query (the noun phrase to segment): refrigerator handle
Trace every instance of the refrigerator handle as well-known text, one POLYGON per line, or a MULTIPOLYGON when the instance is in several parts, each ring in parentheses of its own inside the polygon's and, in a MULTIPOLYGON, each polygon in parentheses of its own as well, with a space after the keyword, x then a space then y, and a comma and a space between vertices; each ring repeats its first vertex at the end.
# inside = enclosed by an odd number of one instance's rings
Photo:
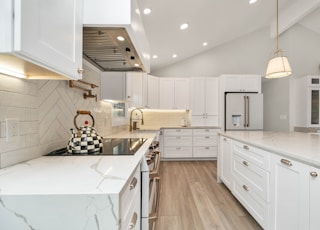
POLYGON ((247 120, 247 109, 246 96, 243 97, 244 101, 244 113, 243 126, 246 127, 247 127, 247 122, 246 124, 247 120))
POLYGON ((247 117, 247 121, 246 124, 247 122, 247 127, 249 127, 249 119, 250 121, 249 116, 250 112, 249 114, 250 108, 249 107, 250 103, 249 100, 249 96, 247 96, 247 111, 246 116, 247 114, 246 119, 247 117))

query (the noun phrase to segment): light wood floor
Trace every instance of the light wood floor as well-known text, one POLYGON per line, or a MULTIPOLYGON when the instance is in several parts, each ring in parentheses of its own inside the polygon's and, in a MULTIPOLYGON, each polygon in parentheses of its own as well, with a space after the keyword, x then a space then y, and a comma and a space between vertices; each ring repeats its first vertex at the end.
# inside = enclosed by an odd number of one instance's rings
POLYGON ((222 184, 217 184, 216 179, 216 171, 217 173, 216 161, 163 161, 161 164, 161 193, 158 226, 158 230, 258 230, 262 229, 248 213, 231 194, 227 188, 222 184))

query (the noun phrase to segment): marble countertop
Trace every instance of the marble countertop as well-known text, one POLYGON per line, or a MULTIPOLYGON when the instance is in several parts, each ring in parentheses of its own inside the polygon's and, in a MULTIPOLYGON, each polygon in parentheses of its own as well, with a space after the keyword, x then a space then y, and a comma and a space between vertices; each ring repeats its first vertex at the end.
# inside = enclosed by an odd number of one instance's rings
POLYGON ((225 132, 219 132, 220 135, 260 148, 283 156, 291 158, 316 167, 320 168, 320 134, 314 134, 295 132, 279 132, 257 131, 227 131, 225 132))
POLYGON ((0 195, 39 194, 118 194, 124 186, 128 179, 139 164, 144 155, 157 133, 156 131, 138 132, 129 132, 126 131, 106 136, 106 138, 116 138, 120 137, 125 138, 149 138, 140 148, 135 155, 131 156, 45 156, 19 164, 5 168, 0 170, 0 195))

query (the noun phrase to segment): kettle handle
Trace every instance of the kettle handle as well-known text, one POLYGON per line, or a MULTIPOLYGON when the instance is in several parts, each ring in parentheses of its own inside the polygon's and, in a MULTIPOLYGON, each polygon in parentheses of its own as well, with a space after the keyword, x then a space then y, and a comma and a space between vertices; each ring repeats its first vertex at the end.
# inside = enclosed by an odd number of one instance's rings
POLYGON ((93 122, 92 127, 94 127, 95 123, 94 117, 92 116, 90 111, 79 110, 78 109, 77 114, 74 118, 74 125, 78 131, 79 130, 81 129, 77 126, 76 120, 79 115, 89 115, 91 117, 92 121, 93 122))

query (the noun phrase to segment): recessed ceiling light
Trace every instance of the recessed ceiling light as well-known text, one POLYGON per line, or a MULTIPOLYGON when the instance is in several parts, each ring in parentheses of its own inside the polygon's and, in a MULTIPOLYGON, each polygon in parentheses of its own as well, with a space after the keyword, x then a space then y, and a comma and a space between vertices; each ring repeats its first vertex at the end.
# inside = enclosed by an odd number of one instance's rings
POLYGON ((124 37, 120 36, 119 36, 116 38, 120 41, 124 41, 125 40, 124 37))
POLYGON ((190 26, 186 23, 185 23, 181 25, 180 28, 182 30, 186 29, 190 26))
POLYGON ((209 43, 205 42, 204 41, 203 46, 207 46, 208 44, 209 43))
POLYGON ((154 56, 151 58, 156 59, 159 57, 157 55, 152 55, 154 56))
POLYGON ((252 4, 256 2, 258 0, 249 0, 249 4, 252 4))
POLYGON ((137 64, 133 64, 137 67, 139 67, 139 64, 135 63, 137 64))
POLYGON ((144 14, 147 15, 151 13, 151 9, 149 8, 145 8, 144 10, 144 14))
POLYGON ((173 54, 172 57, 175 58, 177 57, 177 54, 173 54))

